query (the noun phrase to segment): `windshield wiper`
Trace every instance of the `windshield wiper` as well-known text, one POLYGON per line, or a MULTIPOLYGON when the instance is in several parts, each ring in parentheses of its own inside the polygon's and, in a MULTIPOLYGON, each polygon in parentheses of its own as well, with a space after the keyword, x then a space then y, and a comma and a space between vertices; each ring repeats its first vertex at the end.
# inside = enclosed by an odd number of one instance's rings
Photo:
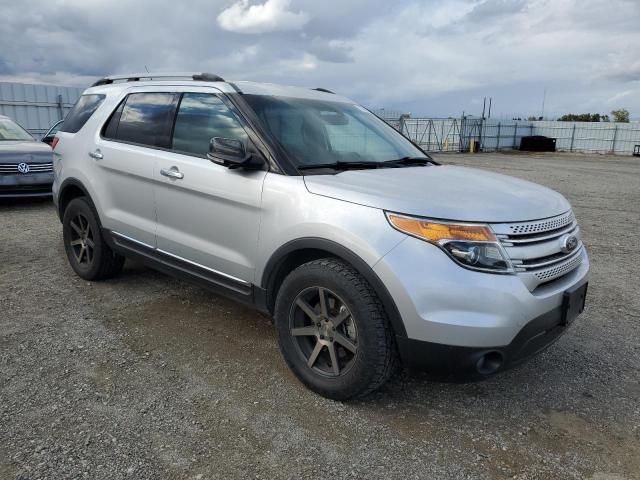
POLYGON ((349 170, 352 169, 374 169, 387 166, 389 166, 381 162, 359 161, 350 162, 346 161, 337 161, 332 163, 316 164, 303 165, 296 167, 300 170, 321 169, 349 170))
POLYGON ((396 168, 404 166, 421 165, 436 164, 429 157, 410 157, 408 156, 398 159, 379 162, 369 161, 338 161, 330 163, 303 165, 296 167, 300 170, 323 169, 332 169, 341 171, 355 169, 367 169, 390 168, 396 168))
POLYGON ((398 159, 385 161, 382 163, 389 165, 426 165, 434 163, 430 158, 426 157, 413 157, 407 156, 398 159))

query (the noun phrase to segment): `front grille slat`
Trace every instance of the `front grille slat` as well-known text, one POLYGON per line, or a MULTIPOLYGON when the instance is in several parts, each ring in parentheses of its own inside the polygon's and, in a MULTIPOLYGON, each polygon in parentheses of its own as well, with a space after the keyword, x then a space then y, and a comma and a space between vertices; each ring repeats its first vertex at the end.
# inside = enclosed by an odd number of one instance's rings
POLYGON ((526 234, 531 233, 544 232, 562 227, 572 222, 574 219, 572 212, 553 218, 540 221, 522 223, 510 225, 511 233, 515 235, 520 234, 526 234))
POLYGON ((578 227, 575 221, 569 225, 560 229, 552 231, 551 233, 546 232, 542 234, 515 236, 504 237, 505 241, 512 244, 517 245, 536 243, 561 237, 566 234, 570 234, 575 233, 578 227))
POLYGON ((22 175, 28 175, 32 173, 40 173, 53 172, 53 163, 50 162, 46 163, 31 163, 25 162, 29 167, 29 172, 25 173, 21 173, 18 168, 19 163, 6 163, 0 164, 0 174, 9 174, 13 175, 17 174, 22 175))
POLYGON ((579 252, 570 259, 559 264, 555 264, 549 268, 546 268, 539 271, 535 271, 534 274, 538 280, 542 283, 558 278, 567 274, 574 270, 582 263, 584 255, 584 248, 580 248, 579 252))
POLYGON ((583 247, 582 246, 574 251, 568 254, 556 255, 552 258, 547 260, 539 261, 534 263, 529 260, 515 266, 524 270, 535 270, 547 267, 563 262, 565 262, 582 253, 583 247))

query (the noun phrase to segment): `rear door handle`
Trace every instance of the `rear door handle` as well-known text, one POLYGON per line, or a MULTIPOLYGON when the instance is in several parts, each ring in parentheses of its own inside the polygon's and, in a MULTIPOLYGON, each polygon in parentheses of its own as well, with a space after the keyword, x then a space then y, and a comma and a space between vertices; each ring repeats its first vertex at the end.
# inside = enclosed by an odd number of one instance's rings
POLYGON ((96 160, 100 160, 104 158, 103 155, 99 149, 97 149, 93 152, 89 152, 88 155, 92 158, 96 160))
POLYGON ((172 167, 168 169, 164 168, 160 170, 160 174, 166 177, 168 177, 174 179, 182 179, 184 178, 184 174, 179 171, 177 167, 173 166, 172 167))

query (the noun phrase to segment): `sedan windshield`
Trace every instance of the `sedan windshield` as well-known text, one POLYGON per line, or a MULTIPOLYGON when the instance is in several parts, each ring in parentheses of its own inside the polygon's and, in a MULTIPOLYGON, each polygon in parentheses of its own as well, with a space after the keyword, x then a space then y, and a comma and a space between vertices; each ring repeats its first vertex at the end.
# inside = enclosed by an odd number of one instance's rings
POLYGON ((308 170, 316 168, 333 168, 337 169, 395 167, 420 164, 410 160, 430 160, 426 155, 390 126, 362 107, 356 104, 310 99, 256 95, 244 95, 245 99, 250 105, 266 127, 295 162, 300 170, 308 170))
POLYGON ((7 118, 0 118, 0 141, 33 141, 34 139, 27 131, 14 122, 7 118))

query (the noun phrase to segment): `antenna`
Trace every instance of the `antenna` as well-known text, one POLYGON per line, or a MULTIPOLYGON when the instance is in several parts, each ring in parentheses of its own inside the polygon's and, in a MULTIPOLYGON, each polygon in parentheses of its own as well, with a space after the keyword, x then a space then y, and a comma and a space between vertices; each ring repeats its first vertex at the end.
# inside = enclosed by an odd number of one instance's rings
POLYGON ((149 68, 148 70, 147 65, 144 65, 146 72, 149 73, 149 68))

